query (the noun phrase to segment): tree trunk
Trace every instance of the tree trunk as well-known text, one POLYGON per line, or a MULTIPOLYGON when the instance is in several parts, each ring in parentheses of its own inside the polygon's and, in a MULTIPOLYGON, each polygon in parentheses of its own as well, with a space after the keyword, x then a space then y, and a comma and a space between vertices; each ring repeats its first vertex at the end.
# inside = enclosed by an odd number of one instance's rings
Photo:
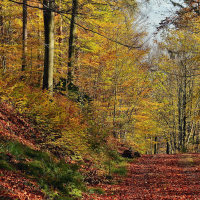
MULTIPOLYGON (((38 7, 40 8, 38 11, 39 18, 38 23, 38 44, 40 44, 40 40, 42 35, 42 32, 40 26, 39 27, 40 21, 42 21, 42 17, 40 15, 41 13, 39 12, 43 12, 40 10, 42 9, 42 5, 39 3, 38 7)), ((41 49, 38 49, 38 53, 37 51, 38 54, 37 57, 38 61, 41 61, 43 56, 42 55, 41 49)), ((41 66, 41 64, 40 64, 36 67, 40 68, 41 66)))
POLYGON ((113 123, 112 121, 113 125, 113 135, 116 139, 118 137, 116 127, 116 108, 117 94, 117 86, 116 81, 115 79, 115 83, 114 87, 115 85, 114 92, 114 98, 113 113, 113 123))
POLYGON ((199 152, 199 142, 200 144, 199 140, 200 142, 199 137, 199 128, 200 130, 199 122, 197 122, 197 129, 196 133, 197 131, 196 136, 196 148, 195 146, 196 152, 200 153, 199 152))
MULTIPOLYGON (((3 15, 0 15, 0 42, 2 46, 3 47, 4 43, 5 43, 4 34, 4 19, 3 15)), ((6 57, 4 49, 5 48, 2 48, 2 54, 0 57, 3 71, 4 74, 6 71, 6 57)), ((0 6, 0 11, 2 10, 2 6, 0 6)))
POLYGON ((170 149, 169 142, 167 142, 166 154, 169 154, 170 153, 170 149))
POLYGON ((184 151, 186 150, 185 142, 186 138, 186 115, 187 115, 186 111, 186 107, 187 89, 187 79, 186 75, 187 71, 186 66, 181 60, 181 68, 182 66, 181 72, 182 70, 183 77, 180 77, 179 84, 178 101, 178 111, 179 117, 179 150, 184 151))
MULTIPOLYGON (((63 41, 62 36, 62 17, 60 14, 59 25, 58 31, 59 39, 58 40, 60 53, 59 54, 59 65, 62 69, 62 45, 63 41)), ((59 10, 61 11, 62 1, 60 0, 59 10)))
POLYGON ((54 8, 54 0, 43 0, 44 8, 43 15, 44 13, 44 19, 45 37, 45 52, 44 65, 43 84, 43 89, 45 89, 49 90, 49 93, 52 97, 53 93, 53 74, 54 56, 54 13, 52 9, 54 8))
POLYGON ((27 66, 27 0, 23 0, 23 35, 22 33, 23 37, 22 41, 23 43, 22 59, 22 71, 26 71, 25 70, 27 66))
POLYGON ((186 74, 187 72, 186 65, 182 63, 184 69, 183 70, 184 75, 183 80, 184 78, 183 83, 183 102, 182 111, 183 109, 182 114, 183 112, 182 116, 183 124, 182 132, 183 130, 182 139, 182 150, 185 151, 186 149, 185 143, 186 141, 185 142, 186 138, 186 117, 187 119, 186 114, 186 102, 187 104, 186 99, 187 101, 186 97, 187 98, 186 94, 187 96, 187 79, 186 74))
MULTIPOLYGON (((0 27, 1 39, 1 43, 3 43, 3 34, 4 36, 3 32, 4 34, 3 21, 3 15, 0 15, 0 27)), ((0 10, 2 13, 2 6, 0 6, 0 10)))
POLYGON ((69 89, 73 83, 73 76, 72 72, 74 67, 75 53, 75 42, 77 31, 76 26, 76 22, 78 7, 78 0, 72 0, 72 13, 70 27, 69 45, 68 56, 68 68, 67 81, 67 85, 69 89))
POLYGON ((157 139, 159 138, 155 137, 154 152, 154 154, 157 154, 158 152, 157 143, 157 139))
POLYGON ((178 120, 179 126, 178 124, 179 129, 179 133, 178 144, 178 150, 180 151, 182 147, 182 133, 183 135, 182 131, 182 127, 183 129, 182 124, 182 97, 181 99, 182 91, 182 86, 179 85, 178 92, 178 120))
MULTIPOLYGON (((114 132, 113 136, 116 138, 118 137, 116 127, 117 129, 116 125, 116 121, 117 105, 117 97, 118 93, 117 80, 118 82, 117 75, 117 71, 118 61, 117 63, 118 59, 117 61, 118 55, 117 56, 118 52, 118 46, 116 42, 116 52, 115 67, 116 65, 115 70, 114 81, 113 96, 114 94, 113 110, 113 123, 112 121, 113 125, 114 132)), ((118 36, 118 32, 117 35, 115 36, 118 36)))

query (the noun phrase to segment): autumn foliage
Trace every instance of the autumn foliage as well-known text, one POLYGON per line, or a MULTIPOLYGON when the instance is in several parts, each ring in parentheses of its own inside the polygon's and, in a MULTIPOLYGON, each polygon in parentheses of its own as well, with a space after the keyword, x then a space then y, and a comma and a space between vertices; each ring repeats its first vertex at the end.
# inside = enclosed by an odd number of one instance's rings
MULTIPOLYGON (((85 157, 80 169, 85 178, 82 180, 80 175, 76 174, 76 179, 80 178, 79 181, 84 180, 89 190, 87 193, 83 193, 82 199, 158 199, 175 199, 179 198, 186 199, 198 199, 199 191, 199 182, 200 170, 199 166, 200 158, 198 154, 180 154, 168 155, 164 154, 156 155, 144 155, 136 160, 129 160, 128 168, 128 174, 124 173, 122 166, 118 162, 119 167, 114 170, 112 163, 118 156, 112 151, 114 143, 121 153, 126 149, 126 144, 122 144, 116 140, 112 140, 110 147, 107 151, 110 152, 110 160, 108 163, 110 167, 110 175, 104 176, 102 172, 96 165, 98 161, 92 160, 88 160, 89 156, 85 157), (124 178, 120 174, 126 175, 124 178)), ((51 175, 56 174, 51 178, 48 174, 49 167, 55 170, 60 169, 62 174, 66 173, 67 168, 58 168, 65 165, 59 163, 58 159, 51 157, 49 161, 48 154, 37 151, 39 147, 35 144, 36 138, 27 133, 27 130, 34 132, 28 119, 15 112, 12 106, 2 103, 0 112, 1 120, 1 146, 0 157, 1 175, 0 182, 1 188, 0 192, 1 196, 6 197, 23 199, 27 198, 34 199, 43 199, 48 195, 56 197, 60 193, 57 181, 61 181, 62 179, 58 172, 52 170, 51 175), (44 193, 45 184, 41 182, 41 180, 45 181, 45 179, 49 180, 45 183, 49 184, 55 188, 53 193, 44 193), (33 178, 35 173, 35 168, 36 166, 38 175, 33 178), (41 170, 45 170, 46 178, 41 170), (29 165, 29 171, 24 170, 29 165), (52 161, 58 163, 58 165, 53 164, 52 161), (19 143, 26 145, 21 147, 19 143), (15 167, 18 171, 12 171, 15 167), (41 161, 43 164, 39 165, 41 161)), ((72 187, 68 190, 70 198, 74 198, 81 194, 79 190, 73 190, 76 189, 72 187)), ((73 170, 73 162, 66 159, 66 167, 71 163, 73 170)))
POLYGON ((200 117, 199 110, 200 106, 199 101, 199 16, 197 9, 199 2, 191 2, 185 1, 185 8, 180 9, 176 16, 162 22, 160 28, 160 41, 156 41, 156 50, 151 51, 150 46, 145 43, 146 32, 138 24, 139 2, 127 0, 110 1, 96 0, 92 1, 74 0, 51 1, 47 0, 42 1, 0 0, 0 160, 0 196, 16 199, 126 199, 193 199, 198 198, 199 186, 199 154, 199 121, 200 117), (170 23, 174 26, 166 28, 170 23))

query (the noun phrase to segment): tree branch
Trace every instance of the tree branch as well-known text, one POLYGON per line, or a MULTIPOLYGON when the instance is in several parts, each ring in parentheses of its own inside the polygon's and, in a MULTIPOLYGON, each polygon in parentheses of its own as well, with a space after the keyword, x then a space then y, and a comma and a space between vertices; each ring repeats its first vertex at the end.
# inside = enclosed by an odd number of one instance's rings
MULTIPOLYGON (((132 48, 140 49, 143 45, 145 42, 142 44, 138 46, 124 44, 118 41, 108 37, 109 36, 104 35, 93 30, 85 27, 77 23, 74 23, 78 26, 87 31, 89 31, 96 34, 101 36, 107 39, 108 39, 108 40, 121 45, 126 47, 130 49, 128 50, 134 49, 132 48)), ((71 11, 71 9, 67 10, 69 11, 59 11, 54 9, 52 10, 51 8, 51 12, 52 11, 59 14, 69 14, 67 13, 71 11)), ((32 6, 27 4, 28 7, 35 8, 42 10, 47 10, 50 8, 43 8, 45 7, 41 8, 36 6, 32 6)), ((13 0, 8 0, 11 2, 19 4, 23 4, 24 3, 13 0)), ((66 16, 65 17, 70 20, 70 18, 66 16)), ((44 6, 42 3, 41 4, 44 6)))

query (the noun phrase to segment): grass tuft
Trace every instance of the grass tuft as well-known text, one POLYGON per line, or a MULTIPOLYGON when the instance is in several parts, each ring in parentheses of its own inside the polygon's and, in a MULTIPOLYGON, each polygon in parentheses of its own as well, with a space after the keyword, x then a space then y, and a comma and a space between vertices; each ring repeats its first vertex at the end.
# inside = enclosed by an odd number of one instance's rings
POLYGON ((0 168, 9 170, 13 170, 22 172, 26 177, 30 177, 36 180, 40 185, 40 187, 46 194, 51 199, 67 199, 70 195, 70 199, 77 198, 81 197, 81 193, 85 189, 83 181, 83 177, 81 175, 78 171, 79 167, 77 164, 68 164, 63 160, 60 161, 55 157, 51 155, 47 152, 37 151, 16 142, 6 141, 1 145, 0 154, 0 168))

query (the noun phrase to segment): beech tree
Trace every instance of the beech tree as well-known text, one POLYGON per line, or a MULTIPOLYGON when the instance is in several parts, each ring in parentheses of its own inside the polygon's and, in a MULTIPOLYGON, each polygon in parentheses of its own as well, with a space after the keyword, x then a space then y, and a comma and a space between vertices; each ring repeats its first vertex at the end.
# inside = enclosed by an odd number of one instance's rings
MULTIPOLYGON (((27 60, 32 62, 34 68, 30 73, 30 84, 39 87, 38 83, 41 79, 40 74, 41 74, 39 64, 42 64, 40 58, 44 55, 43 89, 49 90, 51 96, 53 92, 53 84, 57 84, 61 78, 66 80, 66 89, 72 86, 83 99, 88 96, 92 99, 91 103, 78 103, 81 109, 83 116, 87 117, 92 128, 88 130, 88 134, 91 140, 105 137, 109 135, 117 138, 123 141, 130 141, 134 145, 142 146, 144 151, 150 148, 150 139, 156 136, 156 124, 150 111, 154 110, 150 94, 151 86, 144 60, 145 56, 148 52, 148 48, 141 48, 145 34, 138 31, 136 25, 132 27, 136 17, 136 4, 132 1, 105 2, 101 1, 95 2, 86 2, 82 0, 64 1, 66 0, 58 1, 59 5, 54 6, 54 2, 49 0, 44 0, 42 9, 38 2, 27 3, 31 22, 27 24, 30 36, 27 41, 30 46, 27 53, 27 60), (44 30, 41 25, 42 16, 38 9, 43 10, 44 22, 44 30), (53 30, 54 23, 56 28, 55 35, 53 30), (40 34, 44 31, 44 37, 40 34), (139 62, 143 59, 143 65, 139 62), (56 53, 54 58, 54 47, 56 53), (53 78, 53 71, 56 71, 53 78), (54 18, 53 13, 57 13, 54 18), (62 16, 62 26, 60 24, 62 16), (42 41, 45 39, 45 45, 42 41), (32 80, 32 77, 38 78, 32 80), (45 46, 44 51, 41 49, 45 46), (32 73, 36 73, 33 77, 32 73), (55 39, 55 46, 53 45, 55 39), (37 83, 34 83, 36 79, 37 83)), ((22 24, 16 25, 22 29, 22 24)), ((17 47, 22 51, 22 45, 17 47)), ((18 2, 21 8, 23 3, 18 2)), ((151 147, 155 144, 151 141, 151 147)), ((21 16, 21 10, 18 15, 21 16)), ((79 97, 74 100, 80 100, 79 97)))
POLYGON ((23 72, 26 68, 27 64, 27 0, 23 0, 23 31, 22 36, 23 34, 22 41, 23 45, 22 56, 22 70, 23 72))
POLYGON ((195 134, 196 120, 194 120, 198 108, 199 100, 195 98, 198 89, 197 85, 198 81, 199 61, 196 57, 196 52, 198 52, 198 48, 197 41, 194 36, 196 34, 191 34, 191 31, 185 28, 177 30, 173 29, 169 30, 169 32, 163 36, 163 41, 159 45, 162 53, 160 53, 159 59, 153 58, 154 62, 155 75, 159 78, 160 82, 154 92, 157 99, 157 101, 164 103, 165 106, 159 110, 158 115, 160 115, 159 121, 163 121, 163 125, 167 128, 163 132, 167 142, 168 146, 169 152, 175 152, 178 150, 180 152, 185 151, 192 146, 189 144, 194 142, 191 136, 195 134))
MULTIPOLYGON (((1 34, 0 39, 0 43, 2 44, 0 44, 3 49, 3 47, 5 42, 5 38, 3 37, 5 37, 4 32, 4 17, 2 13, 3 7, 2 9, 2 4, 0 7, 0 36, 1 34)), ((1 58, 1 63, 3 70, 3 74, 6 70, 6 56, 4 50, 1 50, 2 54, 0 58, 1 58)))
POLYGON ((77 19, 78 9, 78 0, 72 0, 72 11, 70 25, 69 43, 68 54, 68 65, 67 82, 67 87, 70 89, 72 87, 73 83, 73 79, 72 70, 74 69, 75 51, 75 41, 77 33, 76 22, 77 24, 76 17, 77 19))
POLYGON ((53 93, 53 75, 54 57, 54 11, 53 11, 55 3, 54 0, 43 0, 43 5, 44 12, 43 10, 44 18, 45 37, 45 51, 44 64, 43 83, 43 89, 45 89, 49 90, 49 93, 52 97, 53 93))

